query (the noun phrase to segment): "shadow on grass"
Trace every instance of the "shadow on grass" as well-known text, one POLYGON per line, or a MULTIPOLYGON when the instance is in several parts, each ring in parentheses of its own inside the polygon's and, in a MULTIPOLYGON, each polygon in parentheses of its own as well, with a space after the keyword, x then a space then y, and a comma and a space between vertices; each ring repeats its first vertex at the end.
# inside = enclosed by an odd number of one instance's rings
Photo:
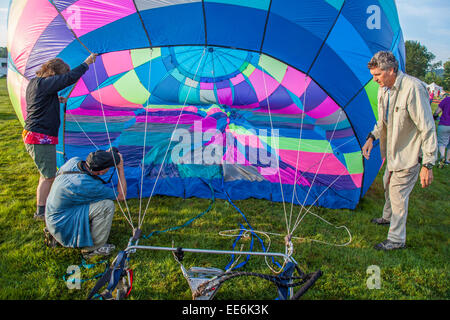
POLYGON ((10 113, 0 112, 0 121, 5 120, 5 121, 8 120, 12 120, 17 119, 17 117, 14 113, 10 113))

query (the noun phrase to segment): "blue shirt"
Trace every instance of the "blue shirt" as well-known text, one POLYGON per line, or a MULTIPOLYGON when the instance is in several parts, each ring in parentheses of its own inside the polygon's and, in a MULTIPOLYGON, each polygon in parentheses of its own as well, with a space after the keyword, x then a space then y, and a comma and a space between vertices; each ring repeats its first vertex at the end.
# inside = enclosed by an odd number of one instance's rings
MULTIPOLYGON (((86 174, 81 173, 79 174, 61 174, 56 177, 48 197, 46 207, 46 225, 48 229, 58 242, 67 247, 88 247, 93 246, 92 236, 90 232, 89 215, 89 204, 107 199, 115 200, 115 195, 113 189, 100 181, 86 174)), ((83 160, 78 157, 74 157, 66 162, 60 169, 61 172, 66 171, 80 171, 77 166, 78 162, 83 160)))

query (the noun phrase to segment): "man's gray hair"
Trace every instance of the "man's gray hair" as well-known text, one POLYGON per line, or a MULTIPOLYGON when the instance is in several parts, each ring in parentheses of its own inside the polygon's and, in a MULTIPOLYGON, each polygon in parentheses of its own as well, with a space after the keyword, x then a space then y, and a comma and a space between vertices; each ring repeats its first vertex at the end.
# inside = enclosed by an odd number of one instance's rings
POLYGON ((396 58, 392 52, 386 51, 378 51, 372 58, 369 62, 368 64, 368 68, 370 69, 377 68, 377 67, 384 71, 391 69, 389 68, 393 68, 395 73, 397 73, 399 64, 396 58))

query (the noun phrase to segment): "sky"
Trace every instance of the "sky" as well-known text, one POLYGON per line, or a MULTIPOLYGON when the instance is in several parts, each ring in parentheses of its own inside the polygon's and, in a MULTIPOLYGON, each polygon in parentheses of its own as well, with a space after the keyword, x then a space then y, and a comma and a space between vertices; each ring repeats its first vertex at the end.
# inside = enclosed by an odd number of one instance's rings
MULTIPOLYGON (((443 64, 450 59, 450 0, 396 0, 400 23, 403 31, 404 39, 418 41, 423 45, 427 47, 428 51, 433 53, 437 58, 432 62, 442 61, 443 64)), ((7 22, 7 13, 9 4, 9 0, 0 0, 0 46, 6 46, 7 22)))

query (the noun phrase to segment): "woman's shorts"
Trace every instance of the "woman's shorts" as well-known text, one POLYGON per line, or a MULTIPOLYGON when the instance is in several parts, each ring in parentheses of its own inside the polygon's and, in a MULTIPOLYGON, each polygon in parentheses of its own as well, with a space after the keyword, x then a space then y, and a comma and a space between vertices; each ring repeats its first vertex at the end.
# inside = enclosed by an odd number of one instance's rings
POLYGON ((448 148, 449 148, 450 140, 450 126, 440 125, 438 125, 437 130, 437 134, 438 146, 444 146, 448 148))
POLYGON ((25 144, 26 149, 32 158, 40 173, 41 177, 49 179, 50 178, 55 178, 57 169, 56 158, 56 145, 48 144, 25 144))

